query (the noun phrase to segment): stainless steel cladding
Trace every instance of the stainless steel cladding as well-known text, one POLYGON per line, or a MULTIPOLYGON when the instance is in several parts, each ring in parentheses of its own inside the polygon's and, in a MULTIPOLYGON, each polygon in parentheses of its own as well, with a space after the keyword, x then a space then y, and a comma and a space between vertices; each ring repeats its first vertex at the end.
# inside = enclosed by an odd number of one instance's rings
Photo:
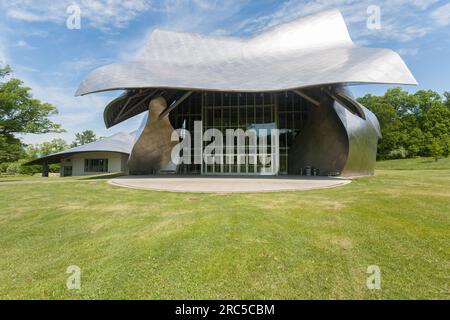
MULTIPOLYGON (((131 173, 142 174, 168 170, 174 167, 169 160, 169 151, 173 144, 167 139, 173 129, 168 117, 159 120, 159 115, 191 108, 193 104, 183 103, 191 96, 205 96, 209 93, 270 95, 274 118, 281 125, 276 96, 286 92, 300 96, 307 108, 307 122, 302 121, 302 128, 285 128, 284 132, 293 132, 292 139, 286 139, 283 169, 280 173, 301 174, 306 167, 309 174, 355 176, 373 174, 376 159, 377 143, 381 136, 379 123, 374 114, 355 100, 345 86, 359 83, 418 84, 398 53, 388 49, 362 48, 353 43, 341 13, 337 10, 330 10, 278 26, 250 38, 209 37, 194 34, 155 30, 146 44, 131 61, 104 66, 91 72, 82 82, 75 95, 114 90, 125 90, 124 94, 110 103, 105 109, 104 120, 108 128, 148 110, 150 104, 150 115, 134 146, 129 163, 131 173)), ((200 98, 194 107, 201 106, 198 117, 203 120, 204 114, 204 98, 200 98)), ((254 105, 255 116, 265 108, 254 105)), ((294 123, 295 112, 305 114, 294 108, 290 114, 294 123)), ((229 108, 234 107, 230 104, 220 106, 229 108)), ((241 98, 236 98, 239 107, 241 98)))
POLYGON ((345 83, 371 83, 416 84, 416 81, 399 55, 391 50, 385 49, 363 48, 356 46, 351 39, 343 17, 338 10, 331 10, 277 26, 265 32, 247 39, 216 37, 209 37, 193 34, 157 30, 152 33, 147 44, 132 61, 104 66, 90 73, 80 85, 75 95, 81 95, 110 90, 146 88, 164 88, 194 90, 206 90, 250 92, 277 91, 328 84, 345 83))
POLYGON ((171 139, 174 129, 171 124, 168 117, 161 119, 159 117, 162 112, 167 108, 167 102, 163 97, 157 96, 152 99, 149 105, 149 114, 143 119, 146 121, 136 135, 136 142, 131 153, 128 163, 129 171, 130 175, 145 175, 159 173, 164 170, 176 170, 176 166, 171 163, 171 152, 176 143, 172 142, 171 139))
POLYGON ((291 149, 289 160, 289 174, 298 174, 306 167, 314 167, 319 171, 319 175, 340 175, 348 177, 353 176, 373 175, 375 166, 378 141, 381 137, 380 129, 378 121, 374 114, 354 100, 349 91, 342 86, 325 88, 323 87, 310 90, 312 94, 320 98, 320 105, 311 108, 309 115, 309 120, 302 133, 296 139, 291 149))

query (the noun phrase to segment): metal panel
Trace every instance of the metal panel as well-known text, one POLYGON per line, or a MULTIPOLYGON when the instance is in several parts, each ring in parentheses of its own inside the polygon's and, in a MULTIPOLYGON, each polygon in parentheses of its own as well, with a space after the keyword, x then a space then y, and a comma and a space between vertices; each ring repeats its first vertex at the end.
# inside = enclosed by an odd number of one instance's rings
POLYGON ((352 42, 343 18, 338 10, 331 10, 281 25, 261 34, 248 39, 216 37, 208 37, 185 33, 177 33, 157 30, 152 35, 148 43, 134 61, 104 66, 92 72, 80 85, 75 95, 81 95, 110 90, 146 88, 165 88, 191 90, 209 90, 243 92, 280 91, 326 84, 355 83, 418 84, 399 55, 391 50, 358 47, 352 42))
POLYGON ((301 133, 296 138, 289 154, 289 168, 288 173, 296 175, 301 174, 303 169, 307 167, 312 167, 319 170, 318 175, 326 175, 337 172, 341 174, 348 158, 349 143, 345 127, 333 108, 334 100, 329 96, 323 93, 319 87, 316 94, 320 96, 320 105, 316 107, 310 107, 308 114, 308 121, 301 133))
POLYGON ((158 173, 162 170, 176 170, 176 166, 172 163, 171 158, 172 150, 177 143, 171 141, 172 133, 175 131, 168 117, 159 118, 161 114, 167 107, 167 101, 161 96, 157 96, 152 99, 148 107, 149 113, 144 119, 145 123, 142 124, 140 129, 137 133, 137 139, 130 156, 128 163, 129 173, 132 175, 145 175, 158 173))
MULTIPOLYGON (((335 101, 333 106, 336 112, 345 128, 349 146, 347 160, 341 174, 348 177, 355 176, 373 175, 375 167, 378 141, 381 137, 381 132, 378 120, 372 112, 354 100, 354 103, 358 104, 364 114, 364 119, 354 114, 337 101, 335 101)), ((349 97, 352 95, 347 88, 339 87, 335 89, 335 93, 342 93, 349 97)))
POLYGON ((176 103, 189 96, 184 91, 174 90, 144 89, 134 89, 132 90, 128 90, 120 96, 107 105, 104 111, 104 120, 106 128, 110 128, 139 114, 148 111, 148 106, 153 97, 162 96, 170 103, 171 107, 176 107, 180 104, 176 103))
POLYGON ((344 105, 342 101, 335 100, 341 94, 346 96, 349 100, 353 99, 349 90, 344 87, 339 86, 334 88, 316 89, 322 96, 320 107, 310 110, 308 123, 305 127, 303 132, 296 140, 289 156, 289 174, 299 174, 304 167, 309 166, 319 169, 319 175, 325 175, 338 173, 345 177, 373 175, 375 166, 378 140, 382 137, 378 120, 372 112, 363 106, 352 100, 352 104, 357 104, 360 114, 352 112, 351 106, 344 105))

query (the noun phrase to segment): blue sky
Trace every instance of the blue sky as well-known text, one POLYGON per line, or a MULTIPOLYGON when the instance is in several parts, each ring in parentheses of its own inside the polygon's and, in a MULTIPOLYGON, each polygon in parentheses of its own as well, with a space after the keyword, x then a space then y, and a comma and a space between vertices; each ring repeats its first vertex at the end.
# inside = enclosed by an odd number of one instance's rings
MULTIPOLYGON (((361 46, 390 48, 400 53, 420 84, 418 87, 404 87, 411 92, 421 89, 432 89, 442 93, 450 90, 450 0, 361 0, 318 0, 314 1, 296 0, 191 0, 137 0, 133 1, 103 0, 56 1, 48 0, 0 0, 0 60, 12 66, 15 76, 25 81, 37 98, 55 105, 61 113, 52 120, 63 125, 67 132, 59 135, 25 135, 22 140, 27 143, 39 143, 57 137, 72 141, 76 132, 91 129, 101 136, 108 136, 120 131, 134 131, 142 118, 138 116, 109 130, 105 129, 102 116, 105 105, 121 92, 98 94, 75 98, 74 93, 83 77, 94 68, 113 62, 125 61, 141 48, 154 28, 217 35, 248 36, 260 32, 274 25, 327 9, 338 8, 343 14, 354 41, 361 46), (66 27, 67 7, 76 3, 81 9, 81 30, 70 30, 66 27), (369 5, 378 5, 381 10, 381 30, 367 29, 367 9, 369 5)), ((358 96, 368 93, 381 94, 390 86, 380 85, 362 85, 353 87, 353 92, 358 96)))

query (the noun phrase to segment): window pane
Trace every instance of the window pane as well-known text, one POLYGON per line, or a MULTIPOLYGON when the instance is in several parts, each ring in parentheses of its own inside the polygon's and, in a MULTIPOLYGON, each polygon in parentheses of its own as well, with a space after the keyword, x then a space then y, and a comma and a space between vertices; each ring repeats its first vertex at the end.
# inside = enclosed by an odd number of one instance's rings
POLYGON ((85 159, 84 163, 85 165, 85 172, 98 173, 104 173, 108 172, 108 159, 85 159))

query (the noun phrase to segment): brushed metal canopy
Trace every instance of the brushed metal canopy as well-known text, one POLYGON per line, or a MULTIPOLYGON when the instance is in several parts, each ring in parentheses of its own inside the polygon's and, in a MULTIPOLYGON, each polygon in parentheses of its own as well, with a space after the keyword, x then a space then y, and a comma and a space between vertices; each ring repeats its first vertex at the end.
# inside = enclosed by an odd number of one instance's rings
POLYGON ((330 10, 275 27, 265 32, 246 39, 219 37, 210 37, 193 34, 155 30, 146 45, 135 60, 127 62, 108 65, 94 70, 81 83, 76 93, 77 96, 103 91, 148 88, 167 88, 183 90, 201 90, 253 92, 289 90, 328 84, 380 83, 391 84, 418 84, 400 56, 392 50, 386 49, 364 48, 356 46, 351 39, 343 17, 338 10, 330 10))

